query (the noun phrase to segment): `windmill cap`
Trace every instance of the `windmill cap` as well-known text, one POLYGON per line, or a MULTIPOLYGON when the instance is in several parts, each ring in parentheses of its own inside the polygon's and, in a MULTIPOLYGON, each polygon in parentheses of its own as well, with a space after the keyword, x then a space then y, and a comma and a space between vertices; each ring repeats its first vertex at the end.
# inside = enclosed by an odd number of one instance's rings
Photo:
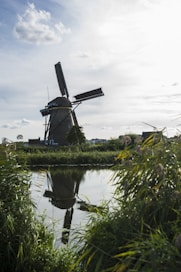
POLYGON ((58 97, 54 99, 48 103, 48 107, 50 108, 51 107, 70 107, 72 106, 70 101, 65 97, 58 97))

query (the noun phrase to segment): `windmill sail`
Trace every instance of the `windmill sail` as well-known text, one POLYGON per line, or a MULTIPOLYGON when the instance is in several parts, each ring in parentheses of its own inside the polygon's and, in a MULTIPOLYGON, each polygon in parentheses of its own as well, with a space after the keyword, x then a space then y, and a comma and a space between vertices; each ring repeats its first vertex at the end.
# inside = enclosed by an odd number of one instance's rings
POLYGON ((65 96, 63 95, 67 96, 68 99, 69 96, 68 91, 65 80, 63 73, 62 66, 61 68, 61 64, 59 61, 56 65, 55 63, 55 69, 56 73, 59 86, 62 96, 65 96))
POLYGON ((100 88, 93 90, 79 94, 73 97, 77 100, 73 102, 77 103, 75 102, 80 102, 86 100, 95 98, 101 96, 105 95, 104 94, 101 88, 100 88))

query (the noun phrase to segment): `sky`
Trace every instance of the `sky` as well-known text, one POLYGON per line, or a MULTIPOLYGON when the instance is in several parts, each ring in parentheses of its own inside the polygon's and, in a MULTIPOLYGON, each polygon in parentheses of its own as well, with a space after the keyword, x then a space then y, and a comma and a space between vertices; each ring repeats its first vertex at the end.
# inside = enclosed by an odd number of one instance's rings
POLYGON ((0 0, 0 109, 1 114, 0 123, 0 139, 7 138, 15 142, 18 135, 23 135, 24 141, 44 137, 45 121, 40 112, 48 102, 60 95, 54 65, 60 61, 62 66, 71 101, 76 94, 101 87, 105 96, 83 102, 76 109, 77 119, 84 132, 87 139, 98 138, 111 139, 127 134, 140 134, 144 131, 164 130, 164 134, 169 137, 180 134, 181 130, 181 13, 181 0, 56 0, 34 0, 29 2, 22 0, 0 0))

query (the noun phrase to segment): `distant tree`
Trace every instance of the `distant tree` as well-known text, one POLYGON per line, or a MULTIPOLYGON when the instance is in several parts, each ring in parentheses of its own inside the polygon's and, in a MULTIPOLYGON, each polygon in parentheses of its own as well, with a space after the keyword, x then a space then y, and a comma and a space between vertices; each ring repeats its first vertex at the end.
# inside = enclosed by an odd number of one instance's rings
POLYGON ((126 134, 128 135, 123 135, 119 136, 119 138, 124 146, 125 147, 130 146, 128 147, 133 147, 137 144, 141 144, 142 142, 142 137, 140 135, 134 134, 126 134))
POLYGON ((119 140, 121 139, 117 138, 115 139, 111 139, 107 141, 107 149, 111 151, 122 150, 123 148, 123 143, 119 140))
POLYGON ((78 126, 73 126, 68 134, 67 139, 70 145, 71 144, 81 144, 85 143, 86 139, 86 138, 83 131, 82 132, 82 127, 78 126))
POLYGON ((17 140, 23 140, 23 135, 19 134, 18 136, 17 134, 17 140))

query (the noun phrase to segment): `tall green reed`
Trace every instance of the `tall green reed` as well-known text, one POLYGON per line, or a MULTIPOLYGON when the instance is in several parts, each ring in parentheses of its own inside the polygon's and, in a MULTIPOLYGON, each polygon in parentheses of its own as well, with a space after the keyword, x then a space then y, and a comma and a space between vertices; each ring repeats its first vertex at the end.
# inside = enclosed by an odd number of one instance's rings
POLYGON ((160 133, 155 140, 152 135, 145 141, 141 145, 131 149, 127 147, 121 151, 117 158, 116 174, 113 179, 115 188, 115 192, 113 196, 113 202, 109 204, 109 209, 106 214, 98 214, 96 219, 90 219, 85 232, 82 238, 82 245, 79 249, 79 258, 77 262, 82 266, 82 271, 90 272, 95 271, 168 271, 180 271, 181 265, 180 257, 181 245, 181 233, 180 229, 181 215, 181 175, 180 164, 177 158, 175 150, 171 142, 162 138, 160 133))
POLYGON ((44 272, 63 271, 67 272, 73 261, 73 255, 72 251, 68 249, 63 251, 54 248, 54 236, 44 224, 44 218, 41 219, 36 217, 34 211, 34 206, 31 199, 30 192, 30 179, 29 172, 24 170, 19 164, 17 164, 15 156, 6 148, 1 146, 0 153, 0 246, 0 262, 1 266, 0 270, 3 272, 9 271, 15 272, 13 271, 22 272, 20 271, 33 272, 40 271, 44 272), (72 257, 69 260, 68 255, 72 257))

